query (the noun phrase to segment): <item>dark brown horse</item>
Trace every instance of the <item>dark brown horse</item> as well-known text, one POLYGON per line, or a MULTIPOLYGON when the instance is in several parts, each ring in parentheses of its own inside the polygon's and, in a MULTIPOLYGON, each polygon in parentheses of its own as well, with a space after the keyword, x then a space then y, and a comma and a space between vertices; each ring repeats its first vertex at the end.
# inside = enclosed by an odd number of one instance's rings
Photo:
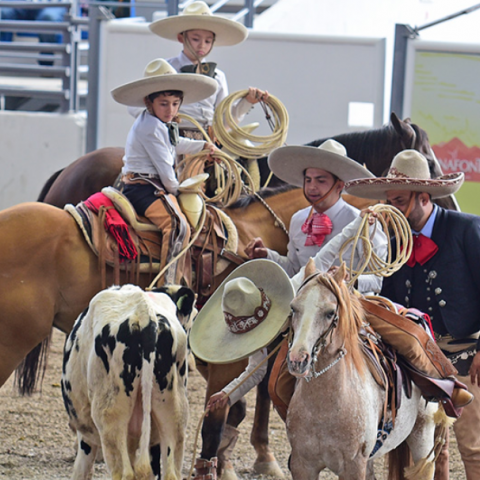
MULTIPOLYGON (((25 203, 0 212, 0 263, 2 270, 0 281, 0 385, 4 384, 13 371, 20 365, 17 371, 23 393, 32 393, 41 370, 40 360, 53 326, 69 333, 76 318, 102 286, 101 275, 97 258, 87 245, 77 225, 71 216, 63 210, 43 203, 25 203)), ((271 213, 255 198, 247 198, 225 210, 238 228, 240 254, 254 232, 263 237, 269 247, 286 252, 287 235, 275 225, 271 213)), ((307 205, 302 190, 285 187, 267 192, 265 200, 287 226, 293 213, 307 205)), ((202 455, 214 456, 218 448, 227 411, 224 410, 208 417, 205 427, 204 444, 202 455)), ((241 362, 226 369, 219 366, 208 366, 208 392, 213 393, 235 378, 245 365, 241 362)), ((258 463, 274 462, 274 457, 269 451, 265 428, 252 435, 252 442, 258 453, 258 463)), ((239 402, 230 409, 229 422, 235 427, 245 416, 245 403, 239 402)), ((267 425, 270 406, 268 395, 260 397, 261 404, 259 409, 262 425, 267 425)), ((113 270, 107 269, 107 284, 113 284, 113 270)), ((150 277, 140 279, 140 286, 145 287, 152 281, 150 277)))
MULTIPOLYGON (((400 151, 409 148, 414 148, 424 154, 428 161, 432 178, 438 177, 442 172, 430 146, 427 133, 418 126, 407 120, 402 121, 392 112, 389 124, 381 128, 357 132, 336 135, 332 137, 346 147, 349 157, 364 165, 376 176, 383 175, 388 169, 394 156, 400 151)), ((101 149, 91 152, 77 160, 64 169, 54 174, 47 182, 37 200, 57 206, 62 207, 67 203, 75 204, 115 182, 121 170, 123 163, 124 148, 112 147, 101 149)), ((268 168, 267 157, 262 157, 259 161, 262 185, 265 182, 270 172, 268 168)), ((441 199, 440 204, 447 208, 456 208, 451 198, 441 199)), ((273 188, 283 182, 274 176, 270 184, 273 188)), ((307 144, 311 146, 317 146, 327 139, 319 139, 307 144)))

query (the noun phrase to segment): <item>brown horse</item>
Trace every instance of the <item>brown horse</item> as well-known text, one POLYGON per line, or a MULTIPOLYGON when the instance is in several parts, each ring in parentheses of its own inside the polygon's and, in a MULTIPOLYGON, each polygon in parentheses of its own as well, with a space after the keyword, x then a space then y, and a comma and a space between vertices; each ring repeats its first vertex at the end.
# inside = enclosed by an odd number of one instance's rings
MULTIPOLYGON (((354 132, 336 135, 332 137, 346 147, 349 157, 364 165, 376 176, 383 175, 387 170, 393 158, 399 151, 409 148, 415 148, 427 157, 432 178, 438 177, 442 172, 430 146, 427 133, 417 125, 407 120, 402 121, 392 112, 389 124, 381 128, 358 132, 354 132)), ((124 154, 124 149, 119 147, 111 147, 93 151, 75 161, 64 169, 56 173, 48 180, 39 196, 37 201, 42 201, 62 208, 67 203, 75 204, 87 198, 92 194, 100 191, 103 187, 113 185, 119 174, 123 165, 122 159, 124 154)), ((265 182, 270 172, 268 168, 267 157, 262 157, 259 161, 262 185, 265 182)), ((456 209, 451 198, 440 199, 441 206, 456 209)), ((284 183, 275 177, 270 184, 272 187, 284 183)), ((309 143, 310 146, 317 146, 327 139, 320 139, 309 143)))
MULTIPOLYGON (((0 280, 0 327, 2 334, 0 341, 0 386, 4 384, 14 369, 20 365, 18 372, 22 393, 32 393, 39 375, 42 354, 53 326, 69 333, 76 318, 102 286, 98 260, 85 242, 83 236, 73 218, 66 212, 50 205, 39 203, 25 203, 0 212, 0 262, 2 269, 0 280)), ((225 210, 237 226, 239 237, 239 253, 243 253, 244 247, 254 233, 263 237, 269 247, 286 252, 287 235, 279 228, 274 225, 274 217, 256 198, 249 198, 225 210)), ((301 190, 284 187, 264 194, 266 201, 288 228, 292 214, 308 205, 301 190)), ((213 456, 217 451, 227 412, 223 411, 209 417, 206 423, 203 454, 213 456)), ((233 379, 244 367, 244 362, 227 369, 209 366, 208 379, 208 392, 213 393, 233 379)), ((275 461, 269 450, 265 434, 253 434, 252 441, 257 450, 259 463, 275 461)), ((245 414, 245 404, 238 401, 229 414, 229 421, 236 427, 245 414)), ((262 421, 268 424, 269 400, 266 394, 260 409, 262 421)), ((107 268, 107 284, 113 284, 113 271, 107 268)), ((151 279, 146 277, 140 279, 140 286, 147 287, 151 279)))

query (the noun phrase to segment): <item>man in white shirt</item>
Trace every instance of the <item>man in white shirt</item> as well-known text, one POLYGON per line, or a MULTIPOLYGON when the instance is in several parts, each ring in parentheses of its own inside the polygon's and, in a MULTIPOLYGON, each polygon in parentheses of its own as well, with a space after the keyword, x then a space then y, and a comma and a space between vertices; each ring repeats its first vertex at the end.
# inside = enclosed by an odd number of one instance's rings
MULTIPOLYGON (((247 246, 245 251, 249 258, 268 258, 283 266, 297 289, 303 278, 303 267, 311 257, 315 259, 317 268, 324 271, 333 265, 339 265, 338 252, 343 243, 338 245, 336 251, 328 255, 328 265, 326 259, 318 253, 349 224, 359 217, 360 211, 343 200, 341 196, 345 182, 353 179, 374 177, 368 170, 347 156, 346 149, 339 143, 333 140, 328 140, 318 147, 295 146, 281 147, 270 154, 268 162, 270 168, 275 175, 288 183, 303 187, 305 196, 312 205, 295 213, 290 221, 288 251, 285 257, 277 252, 266 248, 261 238, 255 238, 247 246)), ((358 281, 358 290, 363 293, 372 292, 377 293, 381 290, 382 278, 375 275, 362 275, 358 281)), ((387 252, 387 238, 381 229, 372 227, 373 245, 378 255, 385 256, 387 252)), ((358 265, 363 256, 363 248, 359 241, 356 249, 354 265, 358 265)), ((342 257, 349 264, 352 253, 350 249, 342 257)))

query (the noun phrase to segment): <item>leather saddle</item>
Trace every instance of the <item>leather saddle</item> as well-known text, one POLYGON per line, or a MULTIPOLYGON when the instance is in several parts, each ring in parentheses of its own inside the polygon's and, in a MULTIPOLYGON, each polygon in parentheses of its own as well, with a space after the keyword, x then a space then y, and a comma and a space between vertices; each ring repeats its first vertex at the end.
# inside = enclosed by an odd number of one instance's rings
MULTIPOLYGON (((111 203, 126 223, 131 238, 137 250, 137 258, 133 261, 121 257, 115 240, 106 230, 104 226, 104 218, 105 212, 101 209, 96 213, 89 209, 83 201, 76 206, 66 204, 65 209, 71 214, 81 229, 87 242, 102 263, 115 268, 115 278, 119 278, 119 271, 129 271, 133 273, 158 273, 160 266, 161 233, 156 226, 144 218, 137 215, 129 200, 118 190, 112 187, 106 187, 101 191, 111 203)), ((206 220, 198 237, 194 243, 190 251, 192 262, 193 286, 199 296, 197 303, 202 303, 216 289, 223 279, 238 265, 245 261, 236 253, 237 241, 237 234, 235 226, 231 220, 225 213, 213 206, 207 205, 206 220)))

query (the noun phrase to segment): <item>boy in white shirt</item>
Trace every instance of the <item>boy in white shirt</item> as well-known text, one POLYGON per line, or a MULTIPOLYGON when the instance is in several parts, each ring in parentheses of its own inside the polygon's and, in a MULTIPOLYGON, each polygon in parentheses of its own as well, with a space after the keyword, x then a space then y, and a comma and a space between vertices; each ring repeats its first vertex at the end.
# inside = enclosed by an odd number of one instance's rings
MULTIPOLYGON (((224 72, 216 67, 215 63, 202 63, 206 56, 210 54, 214 45, 219 46, 232 46, 242 42, 248 37, 248 31, 246 27, 238 22, 212 14, 207 4, 202 1, 196 1, 187 6, 180 15, 167 17, 153 22, 149 27, 153 33, 163 38, 180 42, 184 50, 177 56, 167 60, 178 72, 193 73, 199 73, 214 78, 217 84, 217 89, 212 95, 200 101, 182 106, 180 112, 190 116, 197 120, 206 131, 212 123, 215 110, 223 99, 227 97, 229 93, 226 77, 224 72)), ((252 105, 268 98, 268 93, 255 88, 250 87, 246 96, 238 101, 232 108, 232 116, 238 123, 250 109, 252 105)), ((181 129, 182 135, 192 138, 201 139, 200 133, 194 125, 185 122, 181 129)))
MULTIPOLYGON (((112 92, 113 99, 127 106, 145 107, 134 123, 127 137, 124 160, 124 166, 122 170, 125 187, 123 192, 130 201, 139 215, 146 217, 162 231, 161 259, 160 264, 161 269, 188 244, 190 237, 190 227, 177 202, 178 181, 174 169, 176 154, 197 153, 205 148, 212 153, 216 150, 215 146, 206 142, 187 139, 178 135, 178 127, 175 121, 180 105, 198 101, 211 95, 216 90, 216 81, 203 75, 189 74, 178 74, 164 59, 155 59, 147 65, 143 78, 115 88, 112 92)), ((185 256, 183 256, 168 269, 164 279, 160 279, 159 284, 167 283, 181 284, 185 256)))

